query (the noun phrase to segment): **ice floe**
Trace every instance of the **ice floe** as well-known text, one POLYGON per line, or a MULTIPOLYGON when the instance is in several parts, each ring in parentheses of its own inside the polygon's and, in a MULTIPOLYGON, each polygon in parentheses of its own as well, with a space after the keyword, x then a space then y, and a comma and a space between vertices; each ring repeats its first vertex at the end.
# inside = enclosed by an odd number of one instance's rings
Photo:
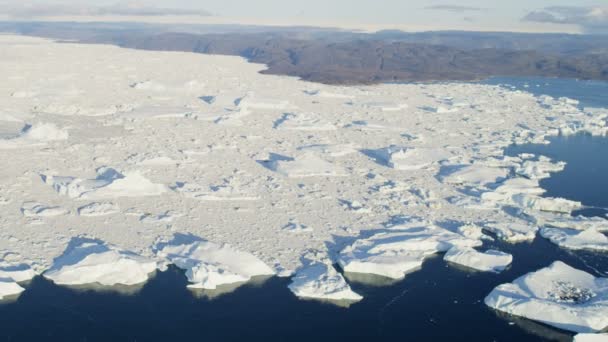
POLYGON ((444 160, 448 159, 453 156, 449 151, 439 148, 409 148, 392 146, 387 148, 374 151, 367 152, 367 154, 375 158, 378 163, 383 164, 389 167, 400 170, 418 170, 427 167, 444 160))
POLYGON ((475 270, 485 272, 494 272, 498 273, 501 272, 511 264, 513 259, 512 255, 502 252, 494 250, 489 250, 485 252, 480 252, 472 248, 453 247, 445 254, 444 259, 449 262, 475 270))
POLYGON ((25 126, 19 134, 15 137, 7 139, 0 139, 0 149, 15 149, 25 147, 33 147, 43 145, 49 142, 67 140, 69 136, 68 132, 66 130, 58 128, 55 124, 49 123, 40 123, 42 124, 29 125, 25 126))
POLYGON ((488 167, 480 165, 469 165, 460 168, 457 170, 441 177, 443 181, 449 184, 457 185, 480 186, 485 186, 499 182, 507 178, 510 170, 503 168, 488 167))
POLYGON ((284 176, 291 178, 322 177, 340 177, 348 175, 347 171, 338 165, 325 160, 317 156, 313 153, 305 153, 292 160, 276 160, 268 162, 268 167, 272 170, 284 176))
POLYGON ((577 334, 574 338, 573 342, 608 342, 608 334, 577 334))
POLYGON ((230 245, 213 243, 193 236, 177 235, 172 241, 157 244, 155 248, 158 256, 186 271, 186 275, 190 283, 189 288, 215 289, 219 286, 237 283, 244 283, 257 276, 272 276, 276 272, 251 253, 237 250, 230 245))
POLYGON ((366 238, 361 238, 340 252, 338 262, 345 272, 373 274, 395 279, 401 279, 408 273, 421 267, 425 259, 434 254, 447 251, 455 246, 464 247, 476 247, 482 244, 480 240, 471 239, 464 236, 425 222, 415 222, 403 225, 391 227, 388 231, 378 233, 366 238))
POLYGON ((497 237, 508 242, 514 243, 534 240, 540 227, 530 223, 522 221, 520 222, 493 222, 484 224, 484 229, 492 233, 496 234, 497 237))
POLYGON ((512 283, 500 285, 491 292, 485 299, 486 305, 499 311, 516 316, 520 316, 565 330, 583 333, 599 332, 608 327, 608 278, 597 278, 590 274, 576 269, 558 261, 548 267, 538 271, 530 273, 517 279, 512 283))
POLYGON ((544 227, 540 232, 543 237, 548 239, 555 244, 561 247, 574 250, 608 251, 608 237, 602 233, 594 229, 577 230, 573 229, 555 228, 550 228, 544 227))
POLYGON ((115 214, 120 212, 119 206, 113 203, 109 202, 94 202, 78 208, 78 215, 85 217, 96 217, 110 215, 115 214))
POLYGON ((107 244, 97 240, 75 238, 70 243, 64 253, 55 259, 51 268, 44 272, 43 276, 57 284, 74 286, 79 285, 96 285, 109 286, 122 285, 131 286, 146 282, 151 274, 157 269, 157 262, 128 251, 123 250, 115 246, 107 244))
POLYGON ((22 205, 21 212, 26 217, 52 217, 65 215, 70 212, 64 208, 58 207, 51 207, 35 202, 27 202, 22 205))
POLYGON ((42 175, 43 181, 53 187, 57 193, 76 199, 107 199, 121 197, 133 197, 156 196, 160 195, 167 191, 167 187, 161 184, 155 184, 143 176, 140 172, 136 171, 130 172, 123 174, 111 168, 104 167, 97 170, 97 178, 93 179, 84 179, 72 177, 62 177, 50 175, 42 175))
POLYGON ((297 296, 302 298, 317 299, 333 301, 340 301, 355 302, 360 301, 363 297, 353 291, 341 274, 337 272, 331 264, 316 261, 304 266, 296 272, 289 287, 292 292, 297 296))

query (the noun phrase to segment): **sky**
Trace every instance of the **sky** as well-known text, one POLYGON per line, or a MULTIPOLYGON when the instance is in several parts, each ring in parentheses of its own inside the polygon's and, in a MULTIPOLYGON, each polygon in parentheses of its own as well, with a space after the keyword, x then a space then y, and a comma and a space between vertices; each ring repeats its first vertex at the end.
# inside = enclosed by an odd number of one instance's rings
POLYGON ((79 17, 83 20, 116 19, 120 17, 131 16, 134 21, 152 21, 167 22, 172 21, 202 23, 234 23, 268 25, 308 25, 368 29, 401 29, 414 31, 427 30, 459 29, 489 31, 527 31, 608 33, 608 1, 602 0, 460 0, 300 0, 141 0, 134 1, 100 0, 0 0, 0 12, 10 17, 44 17, 48 19, 56 18, 79 17), (204 19, 204 14, 213 14, 204 19), (155 14, 165 14, 159 17, 155 14))

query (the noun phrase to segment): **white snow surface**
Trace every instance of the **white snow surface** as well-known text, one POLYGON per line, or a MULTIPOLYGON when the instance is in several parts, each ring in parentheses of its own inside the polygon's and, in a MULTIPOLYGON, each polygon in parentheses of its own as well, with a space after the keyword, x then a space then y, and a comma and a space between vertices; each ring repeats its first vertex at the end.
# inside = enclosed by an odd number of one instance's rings
POLYGON ((573 342, 608 342, 608 334, 577 334, 574 338, 573 342))
POLYGON ((538 271, 530 273, 517 279, 512 283, 504 284, 497 287, 485 298, 485 302, 489 307, 512 315, 524 317, 533 320, 565 330, 582 333, 588 333, 599 332, 608 327, 608 278, 596 278, 592 275, 568 266, 562 262, 558 261, 548 267, 538 271))
MULTIPOLYGON (((133 251, 148 258, 155 257, 152 248, 158 240, 168 241, 176 233, 201 237, 220 246, 229 245, 238 251, 249 251, 271 269, 287 273, 302 268, 302 255, 312 248, 324 252, 333 263, 344 246, 336 241, 353 241, 351 250, 340 253, 340 261, 353 271, 387 274, 398 278, 421 264, 425 256, 459 245, 477 246, 483 237, 479 230, 467 228, 465 235, 437 227, 438 222, 456 222, 489 230, 512 242, 532 239, 548 213, 512 197, 519 194, 542 196, 537 180, 563 168, 563 164, 540 156, 504 157, 504 148, 514 143, 544 142, 549 135, 582 132, 606 134, 606 112, 592 109, 580 110, 568 102, 487 85, 469 84, 391 84, 349 87, 313 84, 288 77, 259 74, 266 66, 247 63, 243 58, 176 52, 141 51, 102 45, 81 45, 20 36, 2 35, 0 110, 0 159, 10 161, 10 167, 0 168, 0 255, 13 254, 16 263, 29 265, 38 273, 51 268, 73 239, 83 235, 103 242, 115 252, 133 251), (418 216, 426 222, 417 233, 407 229, 388 230, 383 224, 404 216, 418 216), (474 165, 457 176, 453 183, 440 181, 442 168, 457 165, 474 165), (539 223, 517 219, 505 211, 506 205, 524 210, 539 223), (293 221, 310 229, 296 234, 284 226, 293 221), (488 184, 506 178, 494 192, 488 184), (384 238, 395 239, 395 244, 385 244, 384 238), (414 243, 418 234, 424 243, 414 243)), ((554 224, 608 227, 604 222, 553 218, 554 224)), ((213 265, 197 274, 214 274, 213 265)), ((234 270, 235 279, 247 278, 234 270)), ((73 280, 97 281, 74 276, 73 280)))

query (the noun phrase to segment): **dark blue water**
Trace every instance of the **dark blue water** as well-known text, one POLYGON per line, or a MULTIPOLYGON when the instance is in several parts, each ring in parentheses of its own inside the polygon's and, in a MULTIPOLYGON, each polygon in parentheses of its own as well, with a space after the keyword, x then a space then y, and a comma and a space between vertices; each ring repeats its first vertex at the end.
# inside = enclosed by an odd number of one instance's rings
MULTIPOLYGON (((446 264, 440 256, 427 260, 421 270, 408 276, 405 280, 392 284, 380 281, 364 283, 351 282, 353 289, 364 296, 364 300, 347 308, 313 301, 298 300, 286 289, 290 279, 271 278, 262 284, 243 286, 231 293, 210 300, 188 290, 184 272, 174 268, 158 274, 137 293, 125 295, 59 287, 39 277, 33 280, 16 302, 0 304, 0 341, 244 341, 435 341, 447 339, 453 341, 571 341, 572 334, 526 320, 497 314, 483 305, 483 299, 494 287, 559 260, 597 275, 608 273, 608 256, 584 252, 572 252, 561 249, 538 237, 534 242, 514 245, 494 241, 486 246, 514 254, 514 264, 502 274, 472 273, 446 264)), ((550 145, 512 147, 510 153, 537 153, 568 162, 566 170, 542 182, 549 195, 579 200, 591 207, 607 207, 608 143, 606 139, 577 136, 568 138, 555 138, 550 145)), ((608 107, 607 102, 576 87, 587 89, 588 84, 575 81, 547 80, 560 83, 556 87, 545 86, 540 93, 556 96, 568 95, 589 105, 595 101, 608 107), (570 93, 560 95, 564 89, 571 89, 570 93), (579 93, 587 97, 572 96, 579 93)), ((536 85, 539 81, 519 79, 520 85, 536 85)), ((598 215, 600 211, 593 209, 584 214, 598 215)), ((607 89, 605 84, 598 88, 607 89)))

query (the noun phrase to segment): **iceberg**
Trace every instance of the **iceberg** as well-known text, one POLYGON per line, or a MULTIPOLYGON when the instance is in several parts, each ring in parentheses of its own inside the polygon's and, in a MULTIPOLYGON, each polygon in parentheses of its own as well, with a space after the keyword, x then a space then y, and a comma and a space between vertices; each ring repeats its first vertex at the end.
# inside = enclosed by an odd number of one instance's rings
POLYGON ((529 223, 519 222, 498 222, 494 223, 488 223, 484 225, 484 229, 492 233, 496 234, 498 238, 504 240, 508 242, 515 243, 534 240, 537 234, 539 227, 536 226, 529 223))
POLYGON ((331 264, 319 262, 314 262, 309 265, 302 267, 293 278, 289 288, 295 295, 301 298, 317 299, 335 301, 340 301, 355 302, 360 301, 363 297, 352 291, 350 287, 342 275, 335 270, 331 264))
POLYGON ((608 251, 608 237, 597 230, 591 229, 581 230, 558 228, 549 228, 545 227, 540 230, 541 236, 548 239, 553 243, 561 247, 574 250, 608 251))
POLYGON ((151 274, 157 269, 157 262, 128 251, 122 250, 117 247, 98 240, 75 238, 70 243, 64 254, 56 258, 51 268, 43 273, 43 276, 57 284, 73 286, 82 285, 96 285, 109 286, 124 285, 129 286, 136 285, 146 282, 151 274))
POLYGON ((548 267, 538 271, 530 273, 517 279, 512 283, 504 284, 497 287, 485 298, 485 304, 494 309, 512 315, 519 316, 540 322, 561 329, 581 333, 590 333, 599 332, 608 327, 608 278, 596 278, 592 275, 569 266, 562 262, 558 261, 548 267))
POLYGON ((421 222, 392 227, 389 231, 377 233, 368 238, 361 238, 340 252, 338 262, 344 271, 348 273, 358 273, 373 274, 394 279, 401 279, 408 273, 421 267, 425 259, 434 254, 447 251, 455 246, 464 247, 478 247, 483 243, 479 240, 472 239, 428 223, 421 222))
POLYGON ((480 252, 472 248, 452 247, 445 255, 443 260, 472 269, 483 272, 492 272, 499 273, 506 269, 511 264, 513 259, 512 255, 494 250, 489 250, 485 252, 480 252))
POLYGON ((193 288, 213 290, 219 286, 246 282, 257 276, 272 276, 276 273, 260 259, 250 253, 237 250, 226 244, 218 244, 203 240, 197 237, 186 235, 176 235, 171 242, 157 244, 155 248, 158 256, 186 271, 186 275, 190 283, 188 287, 193 288))

